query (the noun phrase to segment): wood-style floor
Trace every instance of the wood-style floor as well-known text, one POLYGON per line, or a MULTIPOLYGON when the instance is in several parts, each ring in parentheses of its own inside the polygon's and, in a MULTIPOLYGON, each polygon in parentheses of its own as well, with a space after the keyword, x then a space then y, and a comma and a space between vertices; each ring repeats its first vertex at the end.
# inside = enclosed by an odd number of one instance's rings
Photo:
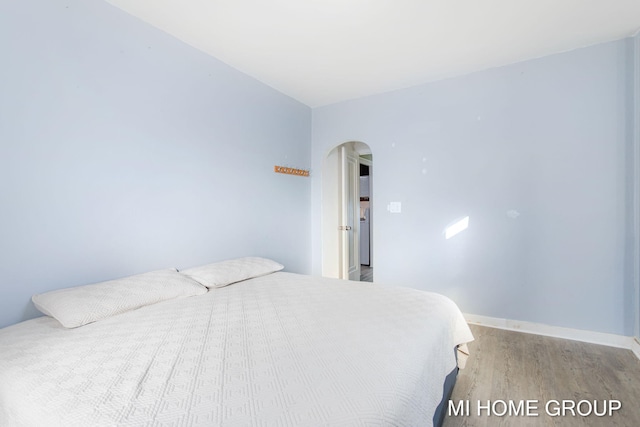
MULTIPOLYGON (((618 426, 632 427, 640 426, 640 360, 629 350, 478 326, 470 325, 476 340, 469 345, 471 355, 465 369, 460 371, 452 397, 453 403, 463 400, 470 400, 470 416, 448 416, 444 422, 443 427, 470 426, 618 426), (583 400, 598 401, 598 413, 604 400, 620 400, 622 407, 610 416, 598 417, 592 414, 588 417, 574 416, 548 416, 545 407, 546 403, 553 400, 560 401, 564 399, 576 402, 583 400), (486 416, 486 409, 477 417, 477 403, 480 399, 485 406, 487 400, 496 401, 538 400, 537 417, 511 416, 486 416)), ((550 412, 555 413, 556 403, 552 401, 549 407, 550 412)), ((583 403, 581 407, 583 413, 588 412, 588 405, 583 403)), ((504 407, 498 402, 495 408, 501 413, 504 407)))
POLYGON ((373 268, 365 265, 361 265, 361 272, 360 281, 367 282, 373 282, 373 268))

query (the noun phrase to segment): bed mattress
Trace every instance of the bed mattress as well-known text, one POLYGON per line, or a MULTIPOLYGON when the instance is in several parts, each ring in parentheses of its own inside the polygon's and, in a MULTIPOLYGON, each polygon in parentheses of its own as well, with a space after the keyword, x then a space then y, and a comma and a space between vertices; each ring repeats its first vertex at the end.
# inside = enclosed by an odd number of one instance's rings
POLYGON ((455 303, 441 295, 406 288, 322 278, 280 272, 219 288, 199 296, 164 301, 74 329, 65 329, 53 318, 41 317, 0 330, 0 425, 7 426, 309 426, 428 426, 442 395, 443 380, 456 364, 453 347, 474 339, 455 303))

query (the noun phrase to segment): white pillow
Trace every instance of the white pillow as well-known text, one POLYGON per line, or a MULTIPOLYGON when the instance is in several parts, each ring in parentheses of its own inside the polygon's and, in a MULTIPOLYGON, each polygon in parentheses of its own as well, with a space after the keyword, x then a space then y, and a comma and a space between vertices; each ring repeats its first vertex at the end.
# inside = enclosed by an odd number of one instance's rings
POLYGON ((62 289, 32 296, 32 300, 38 310, 47 315, 56 319, 66 328, 73 328, 88 324, 111 316, 169 299, 198 295, 206 293, 207 289, 191 279, 179 273, 174 269, 164 269, 104 282, 82 286, 62 289))
POLYGON ((208 288, 216 288, 252 278, 269 274, 283 269, 284 266, 272 260, 258 257, 244 257, 205 265, 184 270, 180 272, 187 275, 208 288))

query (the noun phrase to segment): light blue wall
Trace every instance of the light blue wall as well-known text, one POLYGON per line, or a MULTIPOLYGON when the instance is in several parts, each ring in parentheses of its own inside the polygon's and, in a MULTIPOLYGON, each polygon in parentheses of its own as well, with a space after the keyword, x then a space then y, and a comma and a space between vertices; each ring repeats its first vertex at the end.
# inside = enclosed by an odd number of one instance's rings
POLYGON ((629 263, 633 269, 632 274, 635 292, 632 298, 635 303, 634 309, 635 319, 635 336, 640 338, 640 32, 638 32, 628 43, 632 52, 630 56, 633 58, 630 68, 631 89, 632 99, 630 108, 631 114, 629 117, 629 131, 632 136, 631 147, 632 145, 632 157, 633 173, 628 175, 633 180, 628 186, 632 192, 631 196, 634 202, 632 209, 633 213, 632 219, 633 223, 630 227, 635 231, 632 235, 632 250, 629 251, 632 257, 629 263))
MULTIPOLYGON (((625 186, 627 138, 627 75, 629 56, 626 40, 622 40, 406 89, 314 109, 312 139, 312 168, 321 170, 323 159, 332 147, 351 139, 367 143, 373 150, 373 199, 374 280, 440 292, 453 297, 464 312, 595 331, 629 335, 633 332, 633 312, 623 301, 633 284, 625 279, 625 242, 629 214, 625 186), (442 231, 452 220, 470 215, 469 229, 448 241, 442 231), (385 207, 392 201, 402 202, 402 214, 391 214, 385 207), (513 220, 506 213, 513 209, 521 215, 513 220)), ((315 173, 312 181, 313 273, 321 272, 321 174, 315 173)))
POLYGON ((640 175, 640 145, 637 132, 638 118, 637 65, 638 55, 635 37, 629 37, 625 41, 627 51, 626 84, 626 128, 625 133, 627 141, 625 156, 626 182, 625 191, 626 209, 627 215, 625 239, 625 284, 630 284, 625 289, 623 309, 625 313, 631 313, 631 317, 633 326, 630 334, 637 334, 640 298, 638 294, 640 283, 640 239, 639 235, 640 227, 640 187, 639 183, 640 175))
POLYGON ((30 302, 30 295, 52 289, 78 285, 171 266, 182 267, 244 255, 268 256, 282 262, 291 272, 310 272, 310 179, 273 173, 275 163, 308 168, 310 164, 311 109, 99 0, 30 0, 0 2, 0 254, 0 327, 38 315, 30 302))

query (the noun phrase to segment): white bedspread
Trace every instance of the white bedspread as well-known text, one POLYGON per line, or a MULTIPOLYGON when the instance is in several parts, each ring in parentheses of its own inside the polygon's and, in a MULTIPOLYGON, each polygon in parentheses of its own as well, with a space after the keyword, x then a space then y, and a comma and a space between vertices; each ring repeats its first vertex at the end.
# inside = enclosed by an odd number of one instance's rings
POLYGON ((454 346, 474 339, 456 305, 444 296, 405 288, 319 278, 280 272, 213 290, 204 295, 165 301, 75 329, 65 329, 53 318, 41 317, 0 330, 0 426, 349 426, 429 426, 437 404, 441 400, 445 376, 455 367, 454 346))

